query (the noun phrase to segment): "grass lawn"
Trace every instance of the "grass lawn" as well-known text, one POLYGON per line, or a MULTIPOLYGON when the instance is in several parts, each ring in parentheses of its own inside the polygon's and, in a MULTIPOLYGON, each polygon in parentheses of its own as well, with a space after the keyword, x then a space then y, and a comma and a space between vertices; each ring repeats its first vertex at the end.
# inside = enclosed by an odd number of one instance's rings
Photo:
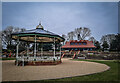
POLYGON ((104 72, 91 75, 81 76, 74 77, 61 79, 49 80, 46 81, 120 81, 118 78, 119 78, 118 75, 118 68, 119 70, 118 66, 120 65, 120 62, 111 60, 110 61, 106 60, 108 61, 93 60, 81 60, 75 59, 78 61, 84 61, 95 62, 105 64, 111 67, 110 68, 109 70, 104 72))
POLYGON ((0 60, 15 60, 17 58, 0 58, 0 60))
POLYGON ((111 67, 110 68, 108 71, 107 71, 95 74, 82 76, 72 77, 60 79, 46 80, 31 81, 24 81, 30 83, 36 82, 34 83, 38 82, 36 83, 47 82, 57 82, 66 81, 79 82, 77 81, 86 82, 97 82, 95 81, 99 82, 98 81, 102 83, 103 82, 108 82, 108 83, 112 82, 119 83, 120 81, 118 78, 119 78, 118 75, 118 66, 120 63, 119 61, 114 61, 112 60, 108 61, 94 60, 81 60, 75 59, 78 61, 87 61, 101 63, 105 64, 111 67))

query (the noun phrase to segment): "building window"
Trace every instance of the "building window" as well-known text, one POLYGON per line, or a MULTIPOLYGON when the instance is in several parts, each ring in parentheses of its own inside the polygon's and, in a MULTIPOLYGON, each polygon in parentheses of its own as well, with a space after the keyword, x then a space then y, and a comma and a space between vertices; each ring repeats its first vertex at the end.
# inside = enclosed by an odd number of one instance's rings
POLYGON ((92 51, 92 48, 90 48, 90 51, 92 51))
POLYGON ((82 45, 82 43, 79 43, 79 45, 82 45))
POLYGON ((77 45, 77 43, 74 44, 77 45))
POLYGON ((75 50, 78 50, 76 47, 75 50))
POLYGON ((86 45, 85 41, 83 44, 84 45, 86 45))
POLYGON ((74 43, 70 43, 70 45, 74 45, 74 43))

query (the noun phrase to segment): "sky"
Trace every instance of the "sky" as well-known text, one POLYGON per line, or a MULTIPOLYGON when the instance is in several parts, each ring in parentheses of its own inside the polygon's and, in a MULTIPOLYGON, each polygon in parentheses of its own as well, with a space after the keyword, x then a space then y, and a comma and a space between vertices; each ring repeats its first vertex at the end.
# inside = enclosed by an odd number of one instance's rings
POLYGON ((3 2, 2 5, 2 27, 3 31, 7 26, 13 26, 22 28, 26 28, 28 30, 33 29, 37 28, 35 27, 39 24, 40 20, 45 30, 48 30, 57 34, 60 35, 64 34, 67 35, 67 33, 75 30, 75 28, 84 27, 90 28, 92 34, 90 35, 96 38, 95 39, 99 41, 103 35, 110 34, 117 34, 118 32, 118 3, 116 2, 3 2))

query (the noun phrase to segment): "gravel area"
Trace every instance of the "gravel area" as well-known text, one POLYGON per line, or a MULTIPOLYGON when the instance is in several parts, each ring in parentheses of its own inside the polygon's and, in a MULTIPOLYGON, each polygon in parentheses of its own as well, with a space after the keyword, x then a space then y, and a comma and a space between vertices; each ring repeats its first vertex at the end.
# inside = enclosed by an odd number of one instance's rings
POLYGON ((62 78, 69 77, 78 76, 90 74, 101 72, 105 71, 109 69, 109 65, 108 67, 107 65, 93 62, 81 61, 76 61, 70 60, 67 58, 63 58, 62 61, 62 63, 57 65, 50 65, 46 66, 48 65, 42 66, 15 66, 14 63, 16 61, 12 60, 2 61, 2 81, 20 81, 37 80, 53 79, 62 78))

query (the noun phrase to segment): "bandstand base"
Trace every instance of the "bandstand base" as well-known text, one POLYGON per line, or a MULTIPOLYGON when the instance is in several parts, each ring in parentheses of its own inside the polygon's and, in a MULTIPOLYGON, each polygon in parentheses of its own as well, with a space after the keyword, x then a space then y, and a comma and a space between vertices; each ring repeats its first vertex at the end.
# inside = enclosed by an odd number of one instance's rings
MULTIPOLYGON (((25 61, 24 64, 24 66, 33 66, 46 65, 54 65, 61 64, 63 62, 61 61, 25 61)), ((22 66, 23 62, 22 61, 18 61, 18 66, 22 66)), ((15 60, 15 64, 16 66, 16 62, 15 60)))

